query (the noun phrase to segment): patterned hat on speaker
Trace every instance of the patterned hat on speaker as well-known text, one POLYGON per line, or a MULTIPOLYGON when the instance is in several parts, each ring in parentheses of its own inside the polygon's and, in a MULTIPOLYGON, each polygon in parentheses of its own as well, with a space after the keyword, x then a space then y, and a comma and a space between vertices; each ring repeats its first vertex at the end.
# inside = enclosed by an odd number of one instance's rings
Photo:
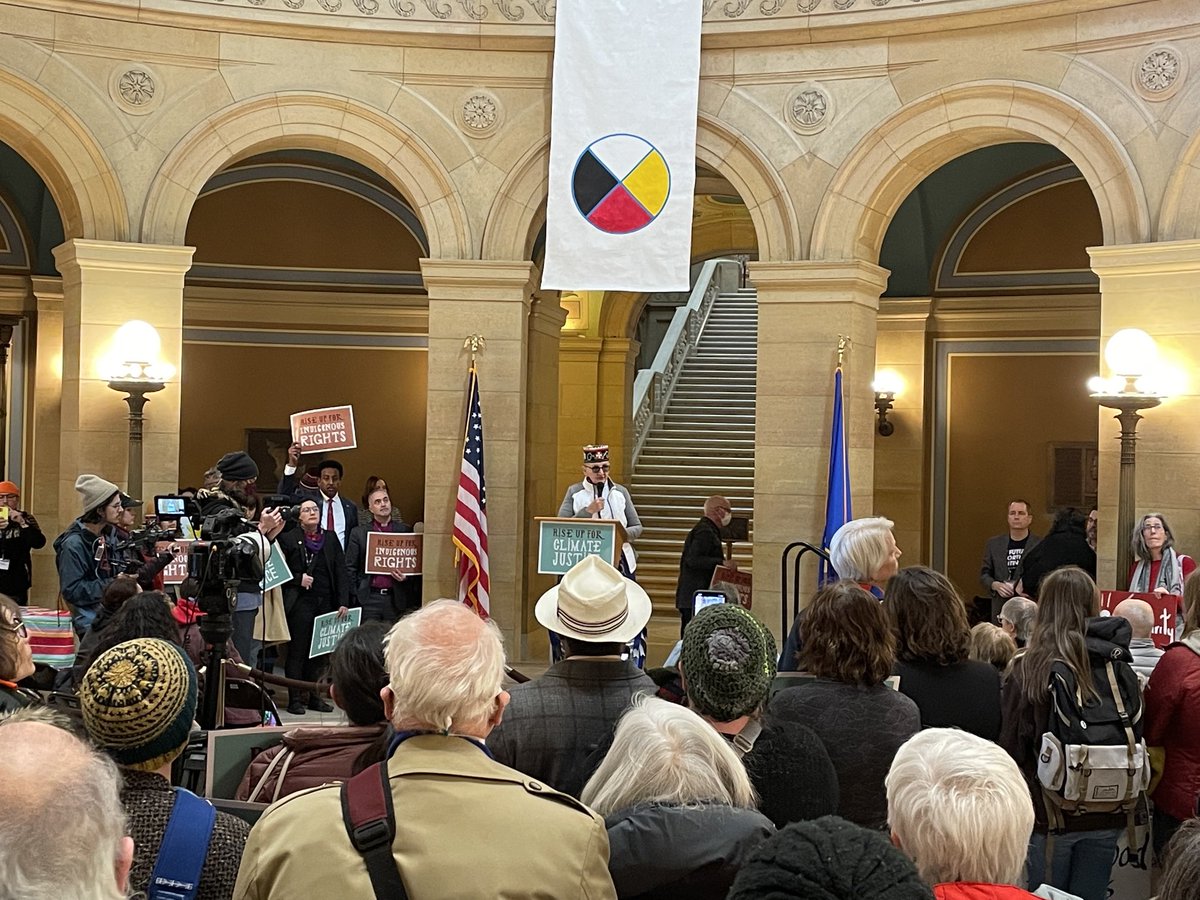
POLYGON ((583 447, 584 464, 606 463, 609 462, 609 445, 587 445, 583 447))
POLYGON ((180 647, 160 639, 140 638, 117 645, 97 658, 84 677, 79 692, 85 728, 94 745, 106 751, 118 764, 143 771, 155 771, 174 759, 187 744, 197 705, 197 677, 194 667, 180 647))

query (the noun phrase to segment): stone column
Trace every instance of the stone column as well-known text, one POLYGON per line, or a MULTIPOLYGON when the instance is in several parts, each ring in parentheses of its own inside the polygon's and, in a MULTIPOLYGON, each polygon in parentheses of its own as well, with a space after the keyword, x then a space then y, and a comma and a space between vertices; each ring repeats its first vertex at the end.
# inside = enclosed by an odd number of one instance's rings
POLYGON ((504 633, 509 654, 520 653, 522 629, 521 609, 524 599, 527 520, 538 512, 529 508, 524 495, 528 386, 529 316, 531 305, 533 267, 531 262, 422 259, 422 275, 429 298, 429 324, 424 561, 424 600, 457 596, 457 573, 453 563, 452 526, 462 455, 467 376, 470 354, 462 345, 468 335, 479 332, 486 340, 486 348, 477 356, 485 434, 485 472, 489 537, 491 615, 504 633))
POLYGON ((604 339, 579 335, 564 335, 560 343, 559 366, 558 468, 557 477, 560 500, 567 487, 582 477, 582 446, 606 439, 598 432, 597 413, 601 381, 600 360, 604 339))
POLYGON ((121 394, 108 388, 104 367, 117 329, 130 319, 141 319, 156 327, 161 339, 160 361, 172 365, 177 372, 165 389, 153 395, 145 410, 144 449, 144 492, 148 497, 178 489, 183 282, 195 248, 188 247, 71 239, 53 250, 62 279, 62 390, 59 483, 59 521, 68 522, 80 513, 74 482, 80 472, 91 472, 124 486, 128 459, 128 409, 121 394))
POLYGON ((548 658, 548 638, 534 618, 534 607, 539 596, 554 584, 555 577, 537 574, 537 532, 534 517, 556 515, 564 487, 557 479, 560 335, 568 313, 560 304, 558 292, 539 293, 535 294, 529 321, 527 427, 524 495, 529 513, 526 524, 526 590, 522 599, 521 620, 527 642, 520 648, 520 659, 544 661, 548 658))
MULTIPOLYGON (((1089 248, 1092 268, 1099 275, 1101 294, 1101 349, 1120 328, 1135 327, 1145 330, 1155 338, 1163 361, 1186 376, 1174 385, 1173 396, 1159 407, 1145 411, 1137 429, 1135 516, 1151 511, 1162 512, 1169 521, 1178 551, 1193 556, 1200 552, 1200 510, 1194 501, 1200 492, 1200 431, 1195 427, 1200 408, 1200 241, 1195 240, 1089 248)), ((1126 588, 1126 573, 1116 571, 1117 541, 1130 541, 1130 535, 1117 535, 1119 463, 1119 427, 1113 410, 1099 409, 1099 487, 1098 582, 1102 589, 1126 588)), ((1103 374, 1110 375, 1101 355, 1096 368, 1103 374)))
POLYGON ((904 380, 904 390, 895 400, 889 419, 896 430, 889 436, 874 435, 874 506, 877 513, 895 521, 894 534, 907 564, 925 563, 928 558, 924 507, 925 489, 924 408, 926 339, 931 300, 927 298, 880 300, 875 370, 892 369, 904 380))
MULTIPOLYGON (((872 515, 873 493, 874 413, 872 387, 879 297, 886 284, 887 271, 861 260, 843 261, 751 262, 748 273, 758 292, 758 361, 755 444, 755 482, 753 519, 754 611, 778 634, 781 627, 780 560, 783 548, 794 539, 819 544, 824 528, 833 386, 839 334, 851 338, 843 365, 846 424, 854 516, 872 515)), ((815 581, 815 564, 806 561, 801 602, 806 602, 815 581)))
MULTIPOLYGON (((63 291, 61 278, 35 276, 32 281, 35 309, 32 359, 28 367, 31 374, 32 415, 27 424, 26 433, 29 437, 28 477, 21 503, 38 517, 39 524, 51 543, 70 520, 62 520, 59 509, 63 336, 63 291)), ((52 546, 48 545, 44 550, 33 552, 33 587, 30 601, 41 606, 53 606, 58 583, 52 546)))
MULTIPOLYGON (((609 444, 613 480, 628 486, 632 477, 633 412, 632 397, 636 361, 640 345, 638 341, 627 338, 605 337, 600 353, 598 370, 596 431, 599 440, 609 444)), ((634 497, 635 507, 638 500, 634 497)))

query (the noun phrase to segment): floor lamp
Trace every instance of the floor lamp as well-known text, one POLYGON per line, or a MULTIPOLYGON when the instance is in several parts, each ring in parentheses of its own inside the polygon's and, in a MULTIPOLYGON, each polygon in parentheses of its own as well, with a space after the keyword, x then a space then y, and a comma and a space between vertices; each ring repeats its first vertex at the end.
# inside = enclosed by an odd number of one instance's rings
POLYGON ((1157 348, 1152 336, 1139 329, 1123 329, 1111 336, 1104 350, 1105 361, 1114 374, 1113 378, 1107 379, 1097 376, 1089 381, 1092 398, 1102 407, 1117 410, 1116 418, 1121 427, 1120 440, 1121 451, 1120 460, 1116 558, 1117 562, 1117 586, 1122 589, 1132 563, 1131 539, 1136 505, 1136 427, 1142 417, 1139 412, 1159 406, 1165 394, 1150 389, 1145 377, 1154 370, 1157 360, 1157 348))
MULTIPOLYGON (((158 361, 161 344, 157 331, 146 322, 134 320, 121 325, 114 339, 109 374, 108 387, 123 394, 129 409, 128 465, 126 487, 128 494, 141 501, 143 489, 143 442, 144 410, 149 394, 163 390, 175 369, 158 361)), ((137 510, 138 522, 142 517, 142 509, 137 510)))

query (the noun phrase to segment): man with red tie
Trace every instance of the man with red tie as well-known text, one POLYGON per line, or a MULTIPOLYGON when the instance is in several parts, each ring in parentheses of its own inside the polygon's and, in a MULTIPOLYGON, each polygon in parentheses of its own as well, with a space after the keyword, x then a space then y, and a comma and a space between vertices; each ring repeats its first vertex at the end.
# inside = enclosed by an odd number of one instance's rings
MULTIPOLYGON (((358 523, 358 508, 353 502, 339 496, 340 486, 344 472, 342 464, 333 458, 320 461, 314 468, 318 471, 318 487, 320 494, 316 499, 320 514, 320 526, 325 530, 336 534, 341 545, 345 549, 350 532, 358 523)), ((299 502, 296 474, 301 449, 298 443, 293 443, 289 449, 288 460, 278 489, 279 493, 291 496, 299 502)))

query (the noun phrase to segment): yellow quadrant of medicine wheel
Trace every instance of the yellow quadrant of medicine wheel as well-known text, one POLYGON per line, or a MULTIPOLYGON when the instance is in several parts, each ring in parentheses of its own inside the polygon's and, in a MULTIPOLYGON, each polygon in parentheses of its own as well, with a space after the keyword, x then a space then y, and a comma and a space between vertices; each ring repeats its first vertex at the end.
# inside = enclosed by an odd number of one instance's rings
POLYGON ((669 188, 669 173, 664 159, 658 151, 654 149, 621 183, 647 210, 652 216, 657 216, 666 202, 669 188))

